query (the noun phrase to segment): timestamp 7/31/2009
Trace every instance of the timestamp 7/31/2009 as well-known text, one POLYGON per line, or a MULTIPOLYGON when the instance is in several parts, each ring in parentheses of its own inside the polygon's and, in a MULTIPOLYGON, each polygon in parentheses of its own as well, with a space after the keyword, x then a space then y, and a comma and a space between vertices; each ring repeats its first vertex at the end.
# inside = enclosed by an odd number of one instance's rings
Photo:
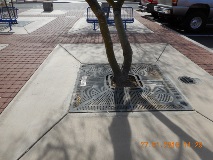
POLYGON ((177 148, 181 147, 181 145, 185 148, 191 148, 189 147, 196 148, 202 148, 203 146, 202 142, 197 142, 199 141, 193 142, 174 142, 174 141, 159 143, 161 142, 151 142, 141 141, 140 144, 141 147, 144 148, 152 147, 154 148, 158 147, 167 148, 177 148))

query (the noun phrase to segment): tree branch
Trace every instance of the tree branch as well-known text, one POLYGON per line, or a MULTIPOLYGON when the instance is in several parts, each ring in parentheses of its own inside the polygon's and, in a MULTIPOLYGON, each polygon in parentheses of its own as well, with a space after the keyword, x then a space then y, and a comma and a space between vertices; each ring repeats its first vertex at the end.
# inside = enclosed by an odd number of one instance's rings
POLYGON ((110 6, 114 7, 115 5, 115 4, 114 0, 107 0, 107 2, 108 2, 110 6))
POLYGON ((122 7, 123 3, 124 5, 124 0, 117 0, 116 4, 114 5, 117 7, 122 7))

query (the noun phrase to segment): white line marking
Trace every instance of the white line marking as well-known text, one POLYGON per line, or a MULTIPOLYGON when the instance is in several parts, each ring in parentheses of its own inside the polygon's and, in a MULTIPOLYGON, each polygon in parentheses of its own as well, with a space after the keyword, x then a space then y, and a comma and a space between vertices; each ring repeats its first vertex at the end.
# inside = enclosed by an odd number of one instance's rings
POLYGON ((185 35, 183 36, 192 37, 213 37, 213 35, 185 35))

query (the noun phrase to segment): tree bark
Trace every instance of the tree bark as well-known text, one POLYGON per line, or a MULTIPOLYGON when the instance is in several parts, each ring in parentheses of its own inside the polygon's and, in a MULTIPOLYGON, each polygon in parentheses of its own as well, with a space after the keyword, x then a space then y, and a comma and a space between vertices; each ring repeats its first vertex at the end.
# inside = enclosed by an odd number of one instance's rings
POLYGON ((113 72, 114 76, 114 77, 118 78, 117 77, 121 76, 122 73, 120 68, 116 60, 113 48, 113 44, 111 38, 106 19, 105 14, 102 10, 100 6, 97 1, 98 0, 86 0, 86 1, 89 5, 94 13, 98 19, 100 27, 100 29, 104 42, 107 56, 108 60, 113 72))
POLYGON ((127 80, 131 65, 132 61, 132 53, 133 53, 125 31, 123 23, 121 17, 121 8, 124 2, 124 0, 118 0, 116 3, 112 0, 107 0, 108 3, 113 7, 114 19, 116 28, 121 45, 121 46, 123 50, 124 61, 121 70, 116 60, 113 48, 113 44, 111 38, 107 22, 105 14, 98 3, 97 0, 86 0, 86 1, 89 5, 94 13, 98 19, 100 27, 100 29, 104 42, 107 56, 108 60, 113 72, 114 78, 114 80, 117 86, 124 86, 124 85, 127 80))
POLYGON ((113 7, 114 19, 116 28, 121 45, 123 52, 124 61, 122 67, 122 75, 123 81, 126 81, 128 77, 128 73, 129 73, 132 61, 132 55, 133 53, 129 42, 126 33, 122 20, 121 15, 121 10, 122 4, 119 3, 119 0, 118 3, 113 7))

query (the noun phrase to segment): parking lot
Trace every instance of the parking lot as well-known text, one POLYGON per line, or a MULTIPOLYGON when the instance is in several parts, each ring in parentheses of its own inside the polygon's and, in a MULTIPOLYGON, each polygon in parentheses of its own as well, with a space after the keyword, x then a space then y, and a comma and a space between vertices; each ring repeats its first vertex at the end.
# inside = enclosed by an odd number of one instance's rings
POLYGON ((206 28, 202 31, 198 33, 190 33, 183 30, 177 26, 174 26, 168 23, 168 21, 164 19, 156 19, 153 17, 152 17, 150 13, 144 12, 139 13, 145 18, 151 21, 153 21, 160 25, 162 25, 170 29, 179 33, 184 36, 188 37, 188 38, 205 46, 213 50, 213 22, 208 24, 207 24, 206 28))
MULTIPOLYGON (((210 50, 213 50, 213 22, 208 24, 207 23, 206 29, 199 33, 190 33, 185 31, 181 29, 177 26, 173 26, 169 24, 167 20, 163 19, 154 19, 154 17, 152 17, 150 13, 144 12, 140 12, 139 10, 139 12, 143 18, 145 18, 151 21, 153 21, 160 25, 162 25, 172 30, 177 32, 182 35, 189 38, 190 39, 203 45, 206 47, 210 48, 210 50)), ((124 5, 135 8, 134 9, 134 10, 138 10, 138 4, 137 2, 135 3, 127 3, 124 5)))

